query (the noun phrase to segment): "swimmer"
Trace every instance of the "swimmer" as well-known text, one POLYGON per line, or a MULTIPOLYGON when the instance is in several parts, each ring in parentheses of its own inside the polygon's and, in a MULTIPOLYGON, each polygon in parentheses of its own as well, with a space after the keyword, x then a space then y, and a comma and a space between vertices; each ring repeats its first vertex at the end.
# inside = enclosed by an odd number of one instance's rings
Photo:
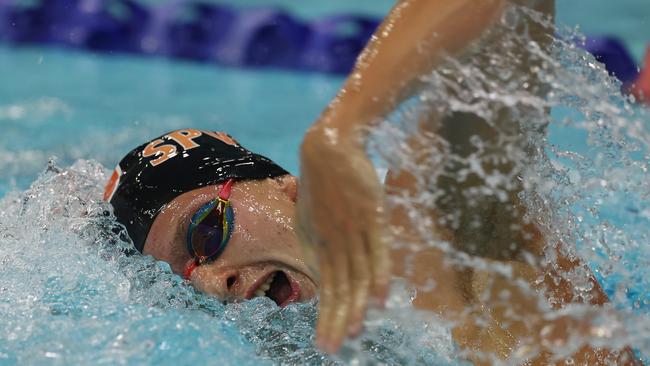
POLYGON ((245 149, 229 136, 223 133, 185 129, 171 132, 145 143, 129 152, 119 163, 106 186, 104 199, 112 204, 117 220, 123 224, 138 251, 168 263, 173 271, 187 279, 196 289, 215 296, 224 301, 236 301, 261 296, 269 297, 280 307, 314 298, 316 291, 316 283, 302 256, 293 225, 297 187, 295 178, 269 159, 245 149))
MULTIPOLYGON (((402 0, 397 3, 375 33, 339 93, 306 134, 301 149, 301 173, 297 207, 298 232, 307 259, 319 274, 320 292, 317 345, 326 352, 336 353, 345 338, 361 333, 365 313, 371 296, 384 302, 391 275, 402 277, 421 287, 431 279, 436 283, 432 290, 420 289, 413 303, 415 307, 431 311, 454 323, 452 337, 476 365, 514 359, 529 365, 568 364, 636 364, 630 349, 617 350, 597 349, 585 344, 569 359, 555 360, 553 345, 566 344, 572 330, 579 329, 582 334, 589 333, 590 323, 565 317, 548 320, 536 297, 515 285, 523 282, 546 298, 550 307, 560 308, 574 301, 571 283, 554 273, 557 269, 567 272, 586 267, 580 260, 565 258, 557 251, 557 260, 550 264, 544 257, 546 241, 534 220, 525 219, 526 209, 518 197, 523 185, 514 181, 503 201, 486 194, 469 204, 463 193, 485 184, 479 176, 462 181, 444 178, 460 173, 463 167, 450 163, 444 164, 445 174, 430 187, 419 188, 414 173, 406 170, 389 172, 385 188, 379 181, 365 151, 370 131, 405 99, 412 95, 420 84, 420 78, 440 64, 446 55, 462 55, 463 49, 486 31, 511 2, 505 0, 402 0), (416 230, 407 219, 409 213, 398 207, 390 212, 384 201, 384 192, 417 197, 424 189, 441 192, 442 197, 427 214, 436 225, 431 235, 451 243, 457 251, 491 264, 508 266, 512 278, 476 268, 458 267, 446 263, 447 252, 421 242, 416 230), (417 244, 417 249, 392 250, 387 242, 387 222, 399 229, 399 241, 417 244), (460 226, 445 225, 438 218, 460 211, 460 226), (406 258, 415 258, 410 269, 403 268, 406 258)), ((496 141, 500 129, 517 130, 522 123, 504 118, 488 121, 472 113, 456 113, 438 118, 433 116, 420 123, 420 133, 443 137, 457 156, 468 156, 472 150, 471 138, 476 135, 484 141, 496 141)), ((481 167, 489 174, 494 171, 517 179, 530 156, 512 156, 503 151, 500 163, 481 167)), ((609 300, 592 274, 586 280, 592 289, 582 301, 598 309, 609 300)), ((553 19, 554 0, 518 0, 512 2, 533 8, 553 19)), ((534 24, 526 24, 531 40, 543 46, 552 39, 550 31, 534 24)), ((414 157, 426 156, 428 146, 419 146, 415 140, 410 142, 414 157)), ((533 66, 524 59, 521 68, 512 73, 530 73, 533 66)), ((518 146, 526 146, 523 136, 518 146)))
MULTIPOLYGON (((386 222, 402 228, 403 241, 418 241, 403 212, 389 212, 383 205, 383 189, 364 151, 368 127, 411 93, 419 75, 436 66, 444 53, 454 53, 479 36, 502 11, 507 2, 495 0, 410 0, 400 2, 377 32, 342 91, 306 136, 301 150, 302 176, 300 185, 281 168, 269 160, 246 150, 225 134, 190 129, 170 132, 133 150, 120 163, 107 187, 105 197, 113 205, 116 218, 125 226, 137 250, 169 263, 174 272, 184 277, 198 289, 230 302, 265 295, 281 306, 315 297, 318 283, 320 297, 317 335, 320 348, 335 353, 346 335, 359 335, 369 295, 384 299, 390 275, 405 277, 417 286, 432 278, 436 284, 434 290, 418 292, 413 304, 454 322, 453 337, 468 359, 481 365, 515 357, 530 365, 565 364, 636 364, 630 349, 612 350, 583 346, 570 359, 554 360, 552 345, 564 342, 573 328, 587 334, 590 325, 569 317, 547 320, 535 299, 514 284, 520 279, 549 298, 555 297, 557 308, 571 302, 571 283, 557 280, 541 260, 545 241, 534 222, 523 220, 525 210, 517 199, 521 186, 514 186, 505 202, 497 202, 487 197, 474 209, 463 205, 462 196, 453 195, 454 182, 437 182, 437 188, 450 193, 447 210, 462 209, 465 221, 483 217, 485 223, 499 222, 488 230, 455 229, 441 226, 435 232, 465 253, 512 268, 512 278, 474 269, 459 269, 445 265, 445 253, 437 248, 421 247, 411 272, 399 266, 410 253, 391 249, 384 243, 386 222), (299 228, 302 251, 295 236, 293 218, 297 188, 299 228), (498 298, 506 290, 511 294, 506 304, 498 298), (500 230, 500 227, 521 226, 521 231, 500 230), (524 260, 525 255, 532 254, 536 264, 524 260), (512 314, 526 320, 513 322, 512 314), (312 269, 318 263, 320 278, 312 269)), ((436 123, 422 123, 422 133, 440 134, 461 150, 468 142, 468 134, 452 126, 482 126, 482 130, 473 130, 487 140, 496 134, 484 122, 470 115, 454 115, 436 123)), ((419 192, 409 171, 390 171, 385 191, 419 192)), ((608 300, 593 276, 587 279, 593 285, 588 302, 598 307, 608 300)), ((583 266, 581 261, 558 257, 559 269, 566 271, 583 266)), ((552 14, 553 1, 537 2, 539 10, 552 14)), ((532 31, 531 37, 544 43, 545 33, 532 31)), ((442 213, 433 211, 428 214, 435 218, 442 213)))
MULTIPOLYGON (((169 132, 130 151, 118 164, 105 188, 104 199, 112 205, 117 220, 124 225, 137 250, 169 264, 173 272, 186 279, 198 290, 215 296, 225 302, 239 301, 265 295, 282 308, 293 302, 308 301, 316 296, 318 282, 304 257, 295 233, 293 218, 298 187, 296 179, 269 159, 246 150, 231 137, 223 133, 190 129, 169 132)), ((455 293, 439 293, 439 295, 455 299, 455 293)), ((399 259, 400 253, 394 251, 395 260, 399 259)))

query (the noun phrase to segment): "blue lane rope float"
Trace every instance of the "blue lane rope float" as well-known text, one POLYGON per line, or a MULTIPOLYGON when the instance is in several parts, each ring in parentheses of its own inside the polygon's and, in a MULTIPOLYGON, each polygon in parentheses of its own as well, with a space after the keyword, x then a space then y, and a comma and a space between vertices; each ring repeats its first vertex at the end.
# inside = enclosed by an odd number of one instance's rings
POLYGON ((638 77, 639 71, 636 63, 621 40, 617 38, 609 36, 589 36, 584 43, 584 48, 594 56, 597 60, 605 65, 609 73, 616 76, 623 84, 624 88, 628 88, 638 77))
POLYGON ((235 66, 268 67, 346 74, 352 69, 355 59, 379 23, 377 19, 350 15, 329 17, 311 22, 301 21, 278 9, 264 8, 241 9, 199 1, 171 1, 159 6, 145 6, 133 0, 44 0, 27 2, 19 0, 0 0, 0 41, 12 44, 29 44, 50 45, 112 53, 127 53, 164 56, 235 66))
MULTIPOLYGON (((49 45, 109 53, 126 53, 161 56, 241 67, 267 67, 320 72, 344 75, 351 71, 356 58, 380 22, 378 19, 355 15, 339 15, 322 18, 311 22, 302 21, 281 10, 270 8, 250 8, 242 9, 196 0, 172 0, 156 6, 146 6, 134 0, 0 0, 0 41, 17 45, 26 44, 49 45)), ((639 70, 623 43, 615 37, 588 37, 583 46, 605 65, 608 71, 622 81, 624 91, 650 91, 650 77, 639 79, 639 70)))

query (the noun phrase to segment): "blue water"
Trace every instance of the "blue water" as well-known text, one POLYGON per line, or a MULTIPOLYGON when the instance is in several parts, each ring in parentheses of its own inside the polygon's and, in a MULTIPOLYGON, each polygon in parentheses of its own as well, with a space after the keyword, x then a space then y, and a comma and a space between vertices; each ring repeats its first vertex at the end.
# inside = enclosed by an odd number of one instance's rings
POLYGON ((79 158, 93 158, 108 166, 114 166, 122 155, 146 140, 176 128, 189 127, 228 131, 245 146, 273 158, 292 172, 297 172, 297 150, 302 134, 337 90, 341 79, 318 75, 231 69, 191 64, 173 63, 164 60, 123 57, 109 57, 47 49, 16 49, 0 47, 0 70, 7 70, 0 91, 0 121, 5 129, 0 139, 0 152, 5 156, 0 163, 0 194, 11 188, 26 188, 42 168, 50 155, 56 155, 65 165, 79 158))
MULTIPOLYGON (((100 213, 106 208, 92 199, 99 195, 106 170, 112 168, 123 154, 146 139, 176 128, 191 127, 227 131, 252 150, 265 154, 296 174, 298 170, 297 152, 302 135, 339 88, 343 79, 326 75, 236 69, 125 56, 106 56, 39 48, 14 48, 0 46, 0 181, 0 197, 7 195, 0 208, 0 264, 5 268, 11 263, 11 272, 2 272, 0 291, 0 313, 16 316, 0 324, 0 364, 113 364, 118 362, 168 364, 218 361, 227 364, 258 364, 262 362, 308 363, 334 363, 310 347, 315 308, 307 303, 281 312, 269 303, 252 303, 228 307, 195 293, 163 265, 148 258, 123 258, 110 247, 103 247, 99 256, 94 243, 103 237, 94 228, 104 223, 100 213), (90 209, 91 215, 52 215, 57 210, 90 209), (56 168, 41 175, 51 157, 56 156, 56 168), (33 231, 3 229, 19 226, 27 221, 33 231), (77 159, 94 159, 101 164, 83 161, 68 169, 77 159), (74 196, 66 195, 65 189, 74 189, 74 196), (35 182, 33 189, 22 192, 35 182)), ((608 1, 558 0, 559 21, 569 24, 579 24, 586 33, 612 33, 624 38, 639 61, 644 50, 650 22, 650 7, 645 0, 608 1)), ((369 360, 398 364, 418 360, 427 364, 444 364, 453 361, 451 343, 443 332, 434 336, 387 323, 376 327, 366 340, 347 349, 348 355, 362 347, 369 360)), ((379 16, 390 7, 391 1, 368 0, 355 2, 332 1, 309 4, 287 0, 277 3, 307 18, 338 11, 355 11, 379 16)), ((621 206, 602 213, 602 217, 631 230, 647 222, 625 212, 648 210, 641 203, 623 199, 621 206)), ((570 150, 587 151, 582 134, 550 129, 551 142, 570 150)), ((629 287, 637 296, 621 296, 620 307, 642 298, 637 309, 647 308, 649 301, 637 294, 644 289, 629 287)), ((267 3, 260 0, 241 1, 246 5, 267 3)), ((609 289, 613 294, 617 287, 610 276, 609 289)), ((432 330, 422 323, 422 332, 432 330)), ((627 283, 634 279, 625 273, 627 283)))

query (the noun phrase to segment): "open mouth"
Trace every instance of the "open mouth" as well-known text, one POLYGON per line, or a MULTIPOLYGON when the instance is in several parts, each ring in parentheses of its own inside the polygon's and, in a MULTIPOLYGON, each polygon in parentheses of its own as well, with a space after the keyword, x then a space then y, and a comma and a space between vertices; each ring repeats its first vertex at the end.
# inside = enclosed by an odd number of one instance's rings
POLYGON ((275 271, 270 274, 263 283, 259 285, 253 294, 253 297, 259 297, 264 296, 269 298, 275 302, 279 307, 284 307, 290 303, 295 301, 299 298, 300 290, 298 285, 293 281, 282 271, 275 271))

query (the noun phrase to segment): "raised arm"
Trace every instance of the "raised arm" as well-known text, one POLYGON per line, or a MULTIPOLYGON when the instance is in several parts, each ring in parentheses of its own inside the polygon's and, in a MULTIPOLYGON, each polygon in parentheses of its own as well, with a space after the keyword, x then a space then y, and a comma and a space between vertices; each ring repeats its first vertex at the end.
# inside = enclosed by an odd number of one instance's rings
POLYGON ((417 82, 418 77, 435 67, 444 55, 453 54, 465 48, 469 42, 479 37, 485 30, 500 14, 507 2, 502 0, 401 0, 384 20, 358 59, 353 71, 336 97, 308 133, 307 138, 323 132, 318 129, 327 128, 337 128, 342 135, 363 133, 363 128, 394 108, 397 103, 410 93, 417 82))
POLYGON ((383 302, 391 272, 388 246, 384 242, 385 214, 382 188, 364 150, 368 130, 379 118, 393 109, 416 85, 419 76, 436 66, 445 54, 452 54, 461 50, 470 42, 480 36, 484 31, 501 13, 507 2, 502 0, 403 0, 394 7, 374 35, 339 93, 306 135, 301 150, 301 178, 298 202, 298 233, 306 253, 320 269, 320 295, 317 337, 320 348, 329 352, 336 352, 347 335, 355 335, 360 331, 370 293, 383 302))

